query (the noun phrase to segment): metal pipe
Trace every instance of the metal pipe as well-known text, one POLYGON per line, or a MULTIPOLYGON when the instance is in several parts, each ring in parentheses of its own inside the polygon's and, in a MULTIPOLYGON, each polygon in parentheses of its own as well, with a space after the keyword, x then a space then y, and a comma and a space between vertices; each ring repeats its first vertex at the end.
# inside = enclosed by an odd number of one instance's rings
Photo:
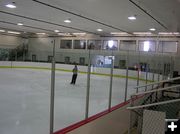
POLYGON ((157 84, 161 83, 168 82, 176 80, 179 80, 180 78, 180 77, 175 77, 177 78, 167 79, 169 80, 164 80, 157 82, 151 83, 146 85, 135 87, 136 88, 134 89, 139 88, 143 87, 157 84))
POLYGON ((128 100, 127 99, 127 95, 128 85, 128 74, 129 60, 129 50, 128 52, 127 59, 126 72, 126 79, 125 92, 125 96, 124 101, 128 100))
POLYGON ((111 56, 112 54, 111 64, 110 77, 110 83, 109 96, 109 106, 108 104, 109 111, 111 107, 112 95, 112 89, 113 75, 114 62, 113 55, 113 51, 112 49, 112 53, 111 56))
POLYGON ((53 48, 53 55, 52 60, 51 75, 51 89, 50 104, 50 134, 53 134, 54 124, 54 102, 55 88, 55 41, 54 39, 53 48))
POLYGON ((132 0, 129 0, 129 1, 141 10, 150 17, 154 20, 164 28, 167 30, 168 30, 168 28, 158 20, 149 13, 144 9, 132 0))
POLYGON ((166 101, 155 103, 149 104, 137 106, 129 107, 126 108, 129 110, 138 109, 148 107, 159 105, 167 104, 170 103, 179 102, 180 100, 180 99, 176 99, 172 100, 166 101))
MULTIPOLYGON (((148 79, 148 74, 149 68, 149 64, 146 64, 146 85, 147 85, 148 79)), ((145 92, 147 90, 147 86, 146 86, 145 87, 145 92)))
MULTIPOLYGON (((139 50, 138 61, 138 65, 137 70, 138 68, 137 74, 138 72, 137 76, 138 74, 137 79, 137 86, 139 86, 139 79, 140 75, 139 77, 140 69, 140 52, 139 50)), ((136 90, 136 93, 138 93, 138 87, 136 90)))
POLYGON ((177 86, 174 86, 162 88, 151 90, 144 92, 142 92, 134 94, 135 95, 137 96, 138 95, 151 93, 165 90, 172 89, 180 87, 180 85, 175 85, 177 86))
POLYGON ((91 49, 90 51, 91 47, 89 50, 88 66, 87 75, 87 87, 86 100, 86 106, 85 115, 85 119, 87 119, 89 114, 89 103, 90 89, 90 77, 91 71, 90 73, 91 69, 91 54, 90 56, 91 52, 90 54, 91 49))

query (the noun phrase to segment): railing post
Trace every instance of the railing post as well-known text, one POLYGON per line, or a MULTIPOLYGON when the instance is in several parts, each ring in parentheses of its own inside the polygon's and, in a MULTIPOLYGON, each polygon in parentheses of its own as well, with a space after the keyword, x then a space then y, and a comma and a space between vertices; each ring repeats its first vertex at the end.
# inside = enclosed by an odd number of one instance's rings
POLYGON ((111 107, 112 95, 112 88, 113 74, 114 63, 113 54, 113 49, 111 54, 112 56, 111 60, 111 64, 110 77, 110 83, 109 96, 109 103, 108 107, 109 111, 111 107))
POLYGON ((129 50, 128 52, 127 59, 126 72, 126 79, 125 92, 125 96, 124 101, 128 100, 127 99, 127 95, 128 83, 128 74, 129 60, 129 50))
POLYGON ((85 119, 87 119, 89 114, 89 103, 90 89, 90 77, 91 71, 90 73, 91 69, 91 57, 90 53, 91 55, 90 50, 89 48, 89 55, 88 60, 88 64, 87 77, 87 85, 86 98, 86 104, 85 115, 85 119))
POLYGON ((53 134, 54 124, 54 101, 55 87, 55 41, 54 39, 53 48, 53 54, 52 61, 51 76, 51 89, 50 104, 50 134, 53 134))

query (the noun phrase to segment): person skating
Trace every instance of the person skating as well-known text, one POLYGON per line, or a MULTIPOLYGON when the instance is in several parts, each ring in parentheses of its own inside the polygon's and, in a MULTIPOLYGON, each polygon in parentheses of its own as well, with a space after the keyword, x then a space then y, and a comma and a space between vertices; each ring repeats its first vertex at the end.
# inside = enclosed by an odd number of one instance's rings
POLYGON ((76 82, 77 77, 78 73, 78 70, 77 65, 75 65, 72 71, 73 72, 72 79, 71 83, 69 84, 75 84, 76 82))

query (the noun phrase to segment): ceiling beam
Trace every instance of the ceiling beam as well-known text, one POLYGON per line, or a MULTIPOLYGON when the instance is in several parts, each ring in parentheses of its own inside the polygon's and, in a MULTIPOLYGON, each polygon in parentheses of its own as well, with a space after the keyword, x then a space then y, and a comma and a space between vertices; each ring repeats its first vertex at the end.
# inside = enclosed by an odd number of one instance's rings
POLYGON ((147 15, 150 17, 159 24, 166 30, 168 30, 168 29, 164 24, 154 17, 142 7, 132 0, 129 0, 130 2, 142 11, 147 15))

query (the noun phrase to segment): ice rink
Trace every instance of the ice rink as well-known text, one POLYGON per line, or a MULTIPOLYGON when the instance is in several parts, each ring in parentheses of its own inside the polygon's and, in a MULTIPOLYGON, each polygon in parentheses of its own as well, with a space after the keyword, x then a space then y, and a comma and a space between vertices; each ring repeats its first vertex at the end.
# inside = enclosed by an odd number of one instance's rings
MULTIPOLYGON (((26 69, 14 69, 8 68, 2 69, 1 67, 0 72, 0 134, 48 134, 49 130, 49 126, 50 84, 51 72, 48 70, 26 69)), ((61 129, 79 121, 83 120, 85 117, 86 89, 87 83, 87 74, 79 74, 75 85, 70 84, 72 73, 70 72, 56 71, 55 92, 55 104, 54 131, 61 129)), ((110 77, 107 76, 91 75, 90 84, 90 97, 89 116, 96 114, 105 110, 108 108, 109 86, 110 77)), ((124 101, 125 87, 125 78, 113 78, 112 107, 124 101)), ((128 82, 128 96, 133 93, 135 93, 135 89, 132 87, 136 86, 137 81, 129 79, 128 82)), ((142 84, 145 82, 139 82, 142 84)))

